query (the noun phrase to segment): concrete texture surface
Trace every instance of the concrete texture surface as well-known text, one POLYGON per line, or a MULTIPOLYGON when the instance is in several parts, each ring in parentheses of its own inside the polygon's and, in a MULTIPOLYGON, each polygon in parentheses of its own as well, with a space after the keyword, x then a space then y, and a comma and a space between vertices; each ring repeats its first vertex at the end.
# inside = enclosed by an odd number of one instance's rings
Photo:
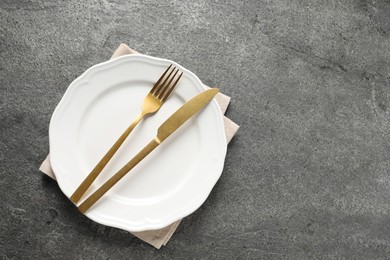
POLYGON ((0 259, 170 259, 206 258, 245 259, 259 258, 282 259, 389 259, 390 252, 390 2, 386 0, 302 1, 298 0, 226 1, 167 1, 147 0, 143 1, 91 0, 84 1, 0 0, 0 259), (233 98, 227 115, 241 125, 240 131, 229 146, 224 173, 205 204, 193 214, 185 219, 167 246, 158 251, 124 231, 96 224, 82 216, 62 194, 56 183, 40 173, 38 167, 48 152, 48 127, 51 114, 70 82, 92 65, 107 60, 122 41, 142 53, 174 60, 193 71, 209 86, 216 85, 233 98))

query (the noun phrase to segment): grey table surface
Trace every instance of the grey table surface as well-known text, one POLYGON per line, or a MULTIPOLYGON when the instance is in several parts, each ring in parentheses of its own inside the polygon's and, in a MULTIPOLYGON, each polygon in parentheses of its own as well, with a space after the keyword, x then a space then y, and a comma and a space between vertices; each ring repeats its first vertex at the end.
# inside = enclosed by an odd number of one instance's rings
POLYGON ((0 0, 0 259, 81 259, 222 258, 329 259, 334 258, 367 259, 390 258, 390 2, 386 0, 304 1, 293 0, 233 1, 146 1, 90 0, 86 1, 0 0), (48 153, 48 128, 51 114, 70 83, 90 66, 106 60, 122 42, 145 54, 172 59, 194 72, 206 85, 217 86, 233 98, 227 115, 242 127, 229 146, 223 174, 204 205, 193 214, 185 218, 167 246, 157 250, 124 231, 96 224, 80 214, 61 192, 56 182, 40 173, 37 168, 48 153))

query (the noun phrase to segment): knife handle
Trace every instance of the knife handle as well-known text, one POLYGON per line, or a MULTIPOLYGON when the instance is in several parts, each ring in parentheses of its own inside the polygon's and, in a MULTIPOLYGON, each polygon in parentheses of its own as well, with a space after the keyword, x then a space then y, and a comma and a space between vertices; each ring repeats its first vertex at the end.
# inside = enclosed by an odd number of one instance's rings
POLYGON ((98 163, 90 173, 79 186, 69 199, 76 204, 82 197, 86 192, 101 172, 111 159, 135 127, 139 122, 146 114, 142 114, 137 117, 127 129, 122 134, 114 144, 108 151, 104 156, 98 163))
POLYGON ((78 208, 83 214, 111 188, 142 160, 162 142, 156 137, 152 141, 147 144, 142 150, 123 167, 97 190, 84 201, 78 208))

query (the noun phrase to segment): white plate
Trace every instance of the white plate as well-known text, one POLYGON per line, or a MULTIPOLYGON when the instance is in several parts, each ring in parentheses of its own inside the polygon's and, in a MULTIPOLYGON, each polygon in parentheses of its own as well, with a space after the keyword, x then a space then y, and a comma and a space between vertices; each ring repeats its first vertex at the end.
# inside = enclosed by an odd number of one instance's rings
MULTIPOLYGON (((61 190, 69 197, 126 128, 140 113, 142 101, 153 85, 170 64, 174 64, 185 73, 171 96, 157 113, 143 120, 131 134, 114 157, 98 177, 84 199, 100 186, 127 162, 156 135, 158 126, 190 98, 206 89, 199 79, 191 72, 174 62, 143 55, 128 55, 93 66, 71 84, 52 115, 49 132, 50 140, 50 160, 61 190)), ((192 213, 203 203, 222 173, 226 151, 226 141, 222 114, 217 103, 214 99, 206 108, 187 122, 130 172, 87 212, 86 216, 99 223, 131 231, 142 231, 162 228, 192 213)))

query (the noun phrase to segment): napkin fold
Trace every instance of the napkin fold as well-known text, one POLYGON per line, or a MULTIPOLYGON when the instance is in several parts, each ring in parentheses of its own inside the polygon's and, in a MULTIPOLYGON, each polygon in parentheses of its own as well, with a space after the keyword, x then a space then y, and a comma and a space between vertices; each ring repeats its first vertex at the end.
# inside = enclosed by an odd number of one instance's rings
MULTIPOLYGON (((179 220, 164 228, 156 230, 145 231, 139 232, 130 232, 135 236, 153 246, 158 249, 163 245, 166 245, 179 225, 181 220, 179 220)), ((224 116, 224 123, 227 142, 229 143, 237 131, 239 126, 228 118, 224 116)), ((131 54, 138 54, 138 52, 132 49, 125 44, 120 44, 116 51, 112 55, 111 59, 124 55, 131 54)), ((39 169, 42 172, 55 180, 56 180, 55 175, 51 167, 50 160, 50 155, 48 155, 41 165, 39 169)), ((225 95, 219 92, 215 97, 220 107, 223 114, 225 113, 228 106, 230 102, 230 97, 225 95)))

